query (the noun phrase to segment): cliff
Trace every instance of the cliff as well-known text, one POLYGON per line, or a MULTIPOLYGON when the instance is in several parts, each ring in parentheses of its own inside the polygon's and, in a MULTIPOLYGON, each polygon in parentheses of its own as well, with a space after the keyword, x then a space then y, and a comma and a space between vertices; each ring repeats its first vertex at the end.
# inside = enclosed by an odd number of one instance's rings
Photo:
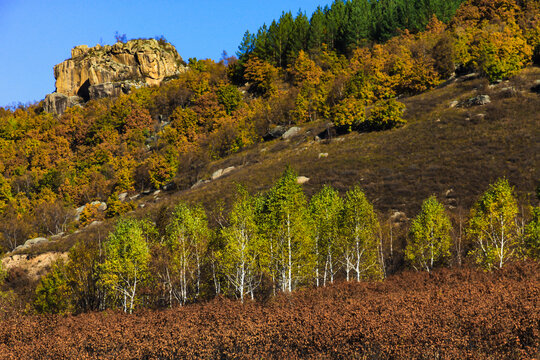
POLYGON ((173 76, 185 71, 182 59, 173 45, 152 39, 145 40, 137 39, 125 43, 119 42, 113 45, 89 47, 85 45, 74 47, 71 52, 71 58, 53 67, 56 81, 56 92, 48 95, 45 100, 45 111, 55 113, 62 113, 68 107, 92 99, 109 96, 117 96, 122 93, 128 93, 132 87, 159 85, 166 77, 173 76))

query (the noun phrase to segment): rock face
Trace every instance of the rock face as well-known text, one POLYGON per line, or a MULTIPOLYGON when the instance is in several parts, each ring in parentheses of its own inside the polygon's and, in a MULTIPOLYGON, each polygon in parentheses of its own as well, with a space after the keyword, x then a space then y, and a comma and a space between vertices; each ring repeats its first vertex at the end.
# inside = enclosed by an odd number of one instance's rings
POLYGON ((49 113, 53 113, 62 114, 67 108, 82 104, 84 101, 81 97, 77 96, 68 96, 63 94, 57 93, 48 94, 45 98, 44 111, 49 113))
POLYGON ((149 85, 159 85, 164 78, 176 75, 186 70, 182 60, 173 45, 159 42, 154 39, 145 40, 137 39, 123 43, 119 42, 111 46, 104 46, 98 45, 91 48, 85 45, 78 46, 72 49, 71 58, 55 66, 54 73, 56 80, 56 93, 49 95, 46 103, 45 110, 51 112, 62 113, 69 103, 62 95, 69 99, 77 95, 85 101, 102 97, 115 96, 129 92, 131 88, 149 85))

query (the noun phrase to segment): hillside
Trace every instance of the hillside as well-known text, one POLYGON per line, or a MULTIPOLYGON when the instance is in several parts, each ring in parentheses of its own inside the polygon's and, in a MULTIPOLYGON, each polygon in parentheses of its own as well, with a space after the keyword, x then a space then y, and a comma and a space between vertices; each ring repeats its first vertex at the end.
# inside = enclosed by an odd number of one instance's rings
MULTIPOLYGON (((136 209, 132 216, 150 219, 158 224, 164 221, 163 214, 169 213, 179 201, 202 203, 209 212, 209 221, 216 225, 220 220, 219 206, 230 209, 237 184, 244 184, 253 194, 268 190, 289 164, 301 175, 310 178, 302 187, 309 196, 316 194, 324 184, 330 184, 343 193, 356 184, 361 186, 379 214, 382 223, 392 224, 395 240, 394 251, 402 252, 406 241, 405 232, 411 218, 419 211, 422 200, 434 193, 444 203, 455 224, 466 223, 470 208, 488 185, 501 176, 507 176, 526 212, 525 204, 536 202, 534 193, 539 177, 540 132, 538 125, 540 118, 540 95, 532 90, 540 78, 540 68, 533 67, 524 70, 519 75, 497 85, 490 85, 484 78, 462 77, 428 93, 401 99, 408 106, 405 114, 408 124, 404 127, 385 132, 354 133, 345 135, 334 134, 329 138, 325 138, 328 124, 322 121, 302 126, 295 136, 286 140, 278 139, 258 144, 221 160, 212 162, 199 171, 199 178, 209 181, 191 189, 162 191, 157 194, 142 194, 134 201, 136 209), (470 107, 450 106, 456 102, 462 102, 480 94, 491 96, 491 104, 470 107), (214 171, 234 167, 232 171, 212 181, 214 171), (314 140, 317 135, 323 139, 314 140)), ((5 263, 10 267, 19 266, 23 271, 10 280, 17 291, 28 291, 20 284, 28 284, 25 273, 29 273, 30 285, 36 278, 34 274, 46 271, 57 254, 67 251, 78 241, 103 239, 112 228, 114 218, 68 235, 15 252, 16 262, 5 263), (50 252, 54 255, 46 261, 31 260, 37 255, 50 252)), ((398 270, 403 261, 401 252, 394 260, 388 271, 398 270)), ((389 234, 385 233, 385 247, 387 243, 389 234)))
POLYGON ((56 92, 32 105, 0 109, 0 357, 13 358, 230 358, 523 358, 539 356, 538 311, 540 239, 540 2, 531 0, 427 0, 421 3, 404 0, 335 0, 330 7, 318 8, 312 15, 283 13, 280 19, 245 36, 236 57, 224 55, 220 61, 191 58, 185 64, 175 47, 164 39, 119 39, 115 46, 74 46, 71 58, 55 66, 56 92))

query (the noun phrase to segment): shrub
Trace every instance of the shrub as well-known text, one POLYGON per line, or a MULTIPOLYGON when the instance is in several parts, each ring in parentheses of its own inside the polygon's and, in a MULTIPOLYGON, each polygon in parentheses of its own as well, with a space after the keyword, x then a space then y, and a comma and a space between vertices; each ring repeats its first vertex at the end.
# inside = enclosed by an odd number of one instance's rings
POLYGON ((340 130, 349 132, 355 129, 359 128, 360 124, 364 123, 365 117, 365 110, 364 103, 360 100, 353 97, 347 97, 332 109, 332 119, 334 126, 340 130))
POLYGON ((394 99, 389 99, 378 102, 371 110, 371 113, 366 125, 369 130, 386 130, 404 125, 406 122, 402 117, 405 110, 405 105, 402 103, 394 99))
POLYGON ((60 260, 53 265, 51 271, 45 276, 41 280, 36 289, 36 297, 34 302, 34 306, 38 312, 47 313, 66 313, 71 310, 70 299, 70 288, 69 288, 65 273, 65 266, 62 260, 60 260))

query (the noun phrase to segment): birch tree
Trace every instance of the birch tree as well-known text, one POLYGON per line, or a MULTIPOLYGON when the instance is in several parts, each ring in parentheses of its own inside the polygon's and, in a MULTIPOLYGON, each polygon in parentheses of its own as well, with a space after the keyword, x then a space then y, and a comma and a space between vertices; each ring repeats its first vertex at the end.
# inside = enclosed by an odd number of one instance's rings
POLYGON ((148 265, 150 257, 149 249, 145 235, 143 231, 143 222, 132 219, 125 219, 119 221, 113 231, 104 243, 105 260, 101 267, 101 280, 104 286, 112 290, 121 301, 124 312, 132 313, 137 297, 138 286, 148 278, 148 265))
POLYGON ((423 269, 429 272, 438 264, 450 256, 451 240, 450 234, 451 224, 442 204, 438 202, 434 195, 423 201, 422 207, 420 212, 412 222, 409 234, 409 240, 405 250, 405 259, 417 270, 423 269))
POLYGON ((260 283, 260 278, 258 266, 260 245, 258 230, 256 222, 255 199, 247 192, 245 188, 240 187, 237 193, 237 197, 230 214, 230 225, 222 230, 222 234, 225 244, 221 257, 221 261, 224 272, 229 282, 233 287, 238 298, 243 302, 246 295, 254 299, 254 292, 260 283))
POLYGON ((320 192, 314 195, 311 199, 309 206, 310 213, 313 224, 313 233, 315 256, 315 277, 317 286, 321 286, 321 279, 323 287, 329 282, 334 282, 334 276, 339 269, 338 262, 340 254, 340 248, 338 243, 340 224, 340 216, 343 206, 343 200, 339 197, 339 193, 333 188, 325 185, 320 192))
POLYGON ((210 236, 210 232, 205 212, 200 205, 191 207, 184 203, 179 203, 174 210, 169 224, 167 227, 167 245, 171 255, 172 263, 171 270, 174 274, 176 281, 171 281, 170 287, 170 292, 181 304, 185 304, 191 297, 190 290, 193 289, 192 297, 197 298, 200 292, 202 259, 204 253, 207 247, 210 236))
POLYGON ((472 209, 468 232, 469 237, 475 245, 475 249, 471 253, 477 263, 488 269, 495 267, 500 268, 514 255, 519 239, 519 234, 516 219, 518 212, 518 207, 517 202, 513 194, 513 189, 506 179, 499 179, 493 184, 487 190, 472 209))
POLYGON ((261 220, 264 237, 265 266, 267 270, 283 292, 292 292, 302 281, 306 281, 312 276, 315 259, 309 218, 306 199, 301 187, 297 182, 297 174, 289 167, 266 195, 261 220))
POLYGON ((342 257, 345 268, 347 281, 349 281, 351 271, 354 271, 357 280, 382 277, 382 272, 381 265, 379 261, 378 252, 379 241, 378 237, 379 231, 379 224, 372 205, 367 199, 365 195, 359 187, 355 186, 354 188, 348 191, 345 197, 341 223, 342 230, 341 237, 341 241, 343 253, 342 257))

